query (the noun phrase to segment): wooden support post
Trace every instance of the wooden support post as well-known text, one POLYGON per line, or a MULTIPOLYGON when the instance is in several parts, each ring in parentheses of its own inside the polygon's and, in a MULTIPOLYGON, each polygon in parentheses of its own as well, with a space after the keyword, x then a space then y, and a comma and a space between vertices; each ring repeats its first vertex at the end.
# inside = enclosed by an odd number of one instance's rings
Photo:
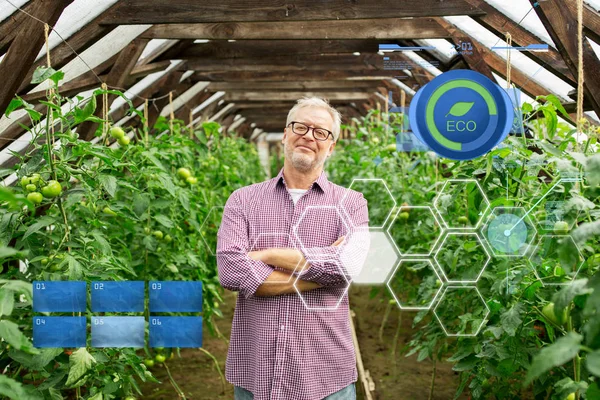
MULTIPOLYGON (((0 86, 0 115, 4 114, 6 109, 17 92, 19 87, 43 46, 45 42, 44 29, 44 24, 32 18, 27 18, 19 27, 17 33, 0 65, 0 76, 3 80, 0 86)), ((51 26, 55 25, 63 11, 73 0, 37 0, 31 9, 31 14, 40 20, 44 21, 51 26)))

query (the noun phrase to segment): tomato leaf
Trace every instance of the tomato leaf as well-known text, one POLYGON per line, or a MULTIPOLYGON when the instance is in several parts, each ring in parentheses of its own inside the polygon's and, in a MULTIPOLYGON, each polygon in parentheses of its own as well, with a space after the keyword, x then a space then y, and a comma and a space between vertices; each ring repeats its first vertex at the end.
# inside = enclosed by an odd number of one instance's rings
POLYGON ((27 238, 31 235, 48 226, 55 222, 54 218, 49 216, 46 216, 39 218, 36 222, 29 227, 23 236, 23 240, 27 238))
POLYGON ((10 290, 4 288, 0 288, 0 316, 9 316, 12 312, 14 304, 14 292, 10 290))
POLYGON ((162 225, 168 228, 172 228, 174 225, 172 221, 167 217, 165 215, 159 214, 154 217, 156 221, 160 223, 162 225))
POLYGON ((20 107, 24 104, 22 99, 18 98, 14 98, 16 99, 12 99, 7 108, 5 112, 5 116, 8 118, 12 112, 20 107))
POLYGON ((586 364, 588 371, 594 375, 600 377, 600 350, 597 350, 587 355, 586 364))
POLYGON ((83 347, 78 349, 71 354, 69 358, 69 372, 67 381, 64 386, 72 386, 76 384, 86 373, 86 372, 92 368, 92 364, 96 362, 95 358, 83 347))
POLYGON ((115 176, 104 174, 98 175, 98 179, 103 188, 112 196, 110 197, 115 197, 115 195, 117 187, 117 180, 115 176))
POLYGON ((32 391, 31 387, 24 387, 21 383, 14 380, 5 375, 0 375, 0 394, 14 400, 43 400, 43 396, 37 392, 34 388, 32 391))
POLYGON ((554 343, 546 347, 542 348, 540 352, 534 358, 527 374, 524 384, 529 385, 532 381, 553 368, 560 366, 570 361, 578 354, 583 337, 579 334, 574 332, 569 332, 567 335, 560 338, 554 343))
POLYGON ((554 294, 553 299, 555 309, 558 312, 568 306, 575 297, 579 295, 589 294, 589 293, 593 292, 593 289, 587 287, 588 279, 578 279, 567 285, 558 292, 554 294))
POLYGON ((9 357, 16 361, 20 363, 27 368, 35 370, 41 370, 45 367, 55 358, 63 352, 63 348, 42 348, 39 354, 31 355, 19 350, 11 349, 9 352, 9 357))
POLYGON ((0 336, 7 342, 16 349, 20 349, 21 350, 31 354, 38 354, 40 351, 33 347, 33 344, 23 334, 19 329, 18 325, 13 322, 6 320, 2 320, 0 323, 0 336))

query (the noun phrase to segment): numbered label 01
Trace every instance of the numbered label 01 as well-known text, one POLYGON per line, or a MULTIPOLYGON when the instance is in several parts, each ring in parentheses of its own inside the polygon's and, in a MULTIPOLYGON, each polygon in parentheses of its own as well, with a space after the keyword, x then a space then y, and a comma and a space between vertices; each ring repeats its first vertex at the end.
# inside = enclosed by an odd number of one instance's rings
POLYGON ((91 343, 92 347, 97 347, 104 348, 108 347, 117 348, 129 347, 138 348, 144 347, 145 341, 145 317, 101 317, 93 316, 91 322, 91 333, 92 339, 91 343))
POLYGON ((174 347, 185 348, 195 348, 202 347, 202 317, 165 317, 151 316, 149 322, 149 329, 150 347, 163 347, 170 348, 174 347))
POLYGON ((34 312, 86 312, 86 282, 82 281, 33 281, 33 308, 34 312))
POLYGON ((58 317, 36 316, 33 319, 33 341, 34 347, 41 348, 56 348, 65 347, 70 348, 86 346, 86 317, 58 317))
POLYGON ((93 312, 144 312, 144 291, 145 289, 143 281, 122 281, 118 282, 110 281, 95 281, 91 283, 91 306, 93 312))
POLYGON ((149 281, 149 304, 150 312, 202 312, 202 283, 197 281, 149 281))

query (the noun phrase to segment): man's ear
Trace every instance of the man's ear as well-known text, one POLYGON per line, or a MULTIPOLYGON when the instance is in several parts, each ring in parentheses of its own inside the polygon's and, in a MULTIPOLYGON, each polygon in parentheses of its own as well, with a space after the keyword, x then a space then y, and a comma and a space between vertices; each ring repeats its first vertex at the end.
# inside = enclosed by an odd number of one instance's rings
POLYGON ((337 142, 332 142, 331 147, 330 145, 329 151, 327 157, 331 156, 332 153, 335 147, 336 143, 337 142))

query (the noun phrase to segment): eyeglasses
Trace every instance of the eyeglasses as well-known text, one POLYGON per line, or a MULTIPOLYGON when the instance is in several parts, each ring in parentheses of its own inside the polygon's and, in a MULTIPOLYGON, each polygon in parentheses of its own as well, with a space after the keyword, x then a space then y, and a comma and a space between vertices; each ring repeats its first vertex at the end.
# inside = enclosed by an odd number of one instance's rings
POLYGON ((328 139, 330 135, 333 137, 333 133, 327 129, 321 128, 312 128, 302 123, 293 121, 287 125, 292 127, 292 132, 298 135, 304 136, 312 129, 313 131, 313 136, 316 140, 320 141, 324 141, 328 139))

